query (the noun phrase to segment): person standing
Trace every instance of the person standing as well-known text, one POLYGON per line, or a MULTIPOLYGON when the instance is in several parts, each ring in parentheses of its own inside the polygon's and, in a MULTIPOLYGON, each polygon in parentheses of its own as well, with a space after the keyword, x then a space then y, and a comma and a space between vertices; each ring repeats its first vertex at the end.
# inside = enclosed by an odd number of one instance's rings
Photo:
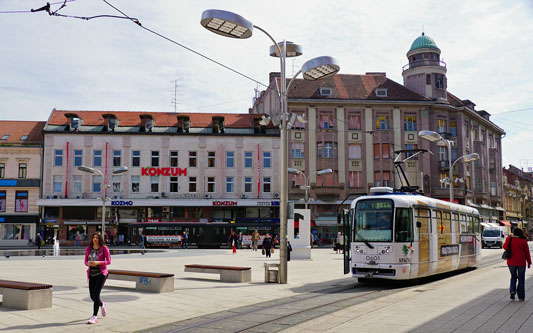
POLYGON ((93 314, 87 324, 95 324, 99 321, 97 318, 99 307, 101 307, 103 318, 107 315, 106 303, 101 301, 100 294, 108 275, 107 266, 111 264, 111 261, 109 249, 105 245, 103 237, 99 232, 94 232, 85 251, 85 257, 84 261, 86 266, 88 266, 87 275, 89 282, 89 286, 90 296, 93 302, 93 314))
POLYGON ((531 265, 531 259, 526 237, 521 228, 514 228, 512 235, 508 236, 504 243, 503 248, 506 250, 510 248, 511 254, 507 260, 507 264, 511 275, 510 282, 510 299, 514 300, 517 293, 520 302, 525 300, 525 280, 526 262, 529 269, 531 265), (518 286, 516 285, 518 280, 518 286))
POLYGON ((251 237, 252 245, 252 247, 253 251, 257 251, 258 247, 258 241, 260 240, 260 236, 257 230, 255 230, 251 237))
POLYGON ((75 239, 75 247, 79 247, 80 245, 80 237, 79 233, 77 233, 75 239))
POLYGON ((182 248, 188 248, 189 239, 188 234, 186 231, 184 231, 182 237, 182 248))
POLYGON ((265 252, 265 254, 267 258, 271 257, 271 250, 273 246, 272 239, 269 234, 266 234, 265 239, 264 237, 262 245, 265 252))
POLYGON ((243 237, 242 232, 239 232, 238 239, 238 249, 242 249, 243 239, 243 237))
POLYGON ((36 238, 36 243, 38 247, 39 250, 41 247, 42 237, 40 233, 37 233, 36 238))
POLYGON ((237 236, 234 231, 232 231, 228 239, 228 243, 232 248, 232 253, 235 254, 236 252, 236 248, 238 240, 237 236))
POLYGON ((343 238, 341 232, 338 232, 335 243, 335 247, 336 253, 339 253, 342 249, 343 243, 343 238))

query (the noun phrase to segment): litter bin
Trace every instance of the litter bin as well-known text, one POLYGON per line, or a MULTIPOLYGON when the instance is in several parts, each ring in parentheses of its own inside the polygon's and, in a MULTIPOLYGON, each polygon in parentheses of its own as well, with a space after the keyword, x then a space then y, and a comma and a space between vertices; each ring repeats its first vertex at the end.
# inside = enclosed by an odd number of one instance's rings
POLYGON ((265 271, 265 283, 279 283, 279 268, 280 264, 274 263, 264 263, 265 271))

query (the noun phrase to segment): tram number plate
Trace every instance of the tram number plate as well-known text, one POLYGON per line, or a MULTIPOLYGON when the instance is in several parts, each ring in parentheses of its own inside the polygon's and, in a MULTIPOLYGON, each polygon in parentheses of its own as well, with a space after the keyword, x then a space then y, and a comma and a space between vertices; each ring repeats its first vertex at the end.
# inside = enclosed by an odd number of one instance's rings
POLYGON ((411 259, 409 258, 399 258, 399 262, 402 263, 410 263, 411 259))
POLYGON ((459 245, 455 244, 457 245, 445 245, 441 246, 440 253, 441 257, 444 256, 448 256, 452 255, 459 254, 459 245))
POLYGON ((380 256, 366 256, 366 260, 373 262, 381 261, 380 260, 380 256))

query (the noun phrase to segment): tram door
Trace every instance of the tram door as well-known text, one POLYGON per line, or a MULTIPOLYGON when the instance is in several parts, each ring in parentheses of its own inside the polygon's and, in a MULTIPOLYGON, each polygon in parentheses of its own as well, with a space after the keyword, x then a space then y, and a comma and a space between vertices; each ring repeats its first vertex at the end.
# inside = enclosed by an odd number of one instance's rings
POLYGON ((343 232, 344 242, 343 246, 344 268, 344 274, 350 273, 350 262, 351 258, 350 255, 351 251, 352 233, 352 214, 351 210, 344 210, 344 213, 342 214, 343 220, 343 232))
POLYGON ((418 276, 424 276, 428 274, 429 267, 430 261, 430 242, 431 224, 431 220, 430 209, 418 208, 416 210, 416 224, 418 231, 418 276))

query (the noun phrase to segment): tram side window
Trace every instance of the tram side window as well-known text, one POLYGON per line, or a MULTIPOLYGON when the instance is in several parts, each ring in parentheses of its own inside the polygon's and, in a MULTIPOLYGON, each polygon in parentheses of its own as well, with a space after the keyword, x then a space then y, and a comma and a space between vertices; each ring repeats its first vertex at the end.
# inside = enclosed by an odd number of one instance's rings
POLYGON ((397 208, 396 213, 395 238, 395 242, 413 242, 413 224, 412 213, 411 209, 407 208, 397 208))
POLYGON ((421 222, 421 226, 419 229, 419 233, 430 233, 431 231, 430 215, 430 211, 427 209, 422 208, 418 208, 416 212, 417 216, 416 217, 416 221, 421 222))
POLYGON ((461 233, 465 233, 468 232, 468 228, 466 216, 463 214, 461 214, 460 217, 460 231, 461 233))

